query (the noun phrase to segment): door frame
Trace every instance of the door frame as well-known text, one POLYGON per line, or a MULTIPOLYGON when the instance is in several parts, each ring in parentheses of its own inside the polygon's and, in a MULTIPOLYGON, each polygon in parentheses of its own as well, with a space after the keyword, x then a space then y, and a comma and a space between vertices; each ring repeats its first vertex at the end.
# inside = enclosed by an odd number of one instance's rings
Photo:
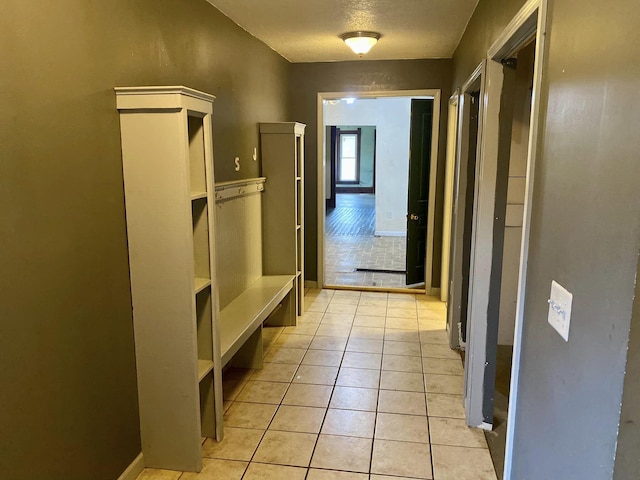
POLYGON ((505 478, 509 478, 513 445, 513 428, 517 398, 527 264, 533 188, 533 176, 539 124, 540 92, 544 59, 546 24, 546 0, 529 0, 514 17, 488 51, 486 61, 486 89, 481 98, 486 111, 481 117, 483 130, 476 174, 476 192, 471 251, 471 272, 470 276, 467 351, 465 358, 465 406, 467 425, 487 429, 491 428, 493 415, 493 395, 493 387, 495 380, 495 353, 497 346, 498 314, 489 311, 490 290, 500 278, 492 279, 492 265, 494 256, 503 252, 494 252, 494 227, 496 223, 496 185, 500 123, 499 119, 503 80, 503 67, 501 62, 507 59, 535 36, 536 48, 527 166, 527 173, 517 301, 511 385, 508 419, 507 448, 505 467, 505 478))
POLYGON ((434 99, 434 108, 432 134, 429 198, 425 270, 425 294, 430 295, 439 295, 439 288, 433 288, 433 263, 435 211, 437 179, 437 169, 439 140, 441 89, 422 89, 418 90, 399 90, 356 92, 317 92, 317 133, 318 137, 317 146, 317 203, 318 207, 317 216, 317 287, 322 289, 325 285, 324 264, 325 257, 324 242, 326 203, 325 199, 326 177, 326 170, 324 110, 324 101, 337 100, 346 98, 367 99, 398 97, 429 97, 434 99))
POLYGON ((512 364, 505 455, 505 479, 510 480, 512 476, 515 424, 517 406, 524 321, 524 310, 529 249, 529 239, 531 228, 532 206, 535 185, 534 178, 538 148, 538 137, 543 129, 541 93, 544 72, 548 47, 547 40, 549 31, 548 18, 548 0, 529 0, 509 24, 488 51, 488 58, 495 63, 523 45, 534 32, 536 41, 528 150, 524 208, 516 310, 514 345, 512 364))
MULTIPOLYGON (((451 240, 449 270, 449 286, 447 306, 447 329, 450 348, 454 349, 461 348, 461 335, 460 330, 461 312, 458 308, 462 297, 462 270, 460 265, 463 260, 463 252, 464 218, 458 215, 460 205, 466 205, 466 197, 467 181, 466 174, 469 157, 469 133, 468 126, 470 111, 467 103, 469 94, 479 89, 480 93, 479 100, 483 98, 485 75, 485 61, 482 61, 471 74, 461 87, 458 102, 458 111, 456 157, 455 172, 453 182, 453 199, 451 225, 451 240), (461 177, 464 173, 464 179, 461 184, 461 177)), ((485 104, 481 101, 478 107, 478 122, 476 138, 475 155, 476 166, 479 161, 479 152, 483 129, 482 118, 485 104)))
POLYGON ((496 180, 497 174, 496 168, 498 144, 496 140, 498 134, 500 107, 499 100, 503 82, 501 65, 497 66, 492 62, 484 61, 482 89, 480 95, 479 130, 476 161, 471 241, 467 311, 467 327, 465 365, 465 386, 464 399, 467 425, 491 431, 493 422, 493 411, 489 419, 483 412, 485 394, 493 395, 493 389, 489 392, 485 387, 486 378, 485 371, 491 364, 487 361, 490 356, 484 347, 488 345, 487 337, 489 332, 487 305, 489 301, 489 292, 492 263, 496 180), (495 70, 500 69, 500 75, 495 70))
POLYGON ((459 90, 456 90, 449 100, 448 104, 446 158, 445 171, 443 219, 443 233, 441 255, 441 267, 440 300, 447 303, 448 297, 449 269, 450 259, 452 215, 453 201, 454 175, 457 151, 458 121, 459 90))

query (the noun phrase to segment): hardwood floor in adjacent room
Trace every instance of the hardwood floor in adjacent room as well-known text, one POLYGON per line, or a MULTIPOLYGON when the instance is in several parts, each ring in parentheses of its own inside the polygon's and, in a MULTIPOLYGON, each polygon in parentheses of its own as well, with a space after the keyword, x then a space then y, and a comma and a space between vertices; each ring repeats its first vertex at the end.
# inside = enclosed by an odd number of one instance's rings
POLYGON ((336 208, 327 211, 325 227, 325 281, 326 285, 345 286, 360 286, 390 288, 406 288, 406 236, 375 236, 375 196, 371 194, 337 194, 336 199, 336 208))

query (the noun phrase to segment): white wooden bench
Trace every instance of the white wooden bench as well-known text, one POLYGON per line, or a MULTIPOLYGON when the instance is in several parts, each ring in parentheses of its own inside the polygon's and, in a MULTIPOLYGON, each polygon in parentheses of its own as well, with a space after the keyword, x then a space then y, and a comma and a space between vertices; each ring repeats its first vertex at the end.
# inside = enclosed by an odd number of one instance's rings
POLYGON ((271 315, 270 324, 275 325, 295 325, 295 311, 292 304, 290 293, 293 287, 294 276, 283 275, 279 276, 262 276, 238 296, 220 312, 219 318, 222 366, 226 365, 233 359, 232 365, 247 368, 262 368, 263 349, 262 344, 262 328, 264 323, 271 315), (282 311, 274 312, 281 303, 282 311))
POLYGON ((231 365, 243 368, 262 368, 263 347, 262 342, 262 326, 268 320, 269 325, 296 325, 296 312, 294 284, 295 275, 263 275, 262 216, 261 194, 264 189, 265 178, 216 183, 216 243, 215 247, 218 267, 218 287, 221 309, 218 319, 221 359, 221 366, 231 365))

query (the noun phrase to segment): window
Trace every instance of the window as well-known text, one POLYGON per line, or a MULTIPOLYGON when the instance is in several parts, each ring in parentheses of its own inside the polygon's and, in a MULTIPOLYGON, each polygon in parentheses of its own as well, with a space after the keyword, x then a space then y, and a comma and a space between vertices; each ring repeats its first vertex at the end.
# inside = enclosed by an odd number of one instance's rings
POLYGON ((359 183, 360 179, 360 129, 353 131, 338 131, 338 156, 337 183, 359 183))

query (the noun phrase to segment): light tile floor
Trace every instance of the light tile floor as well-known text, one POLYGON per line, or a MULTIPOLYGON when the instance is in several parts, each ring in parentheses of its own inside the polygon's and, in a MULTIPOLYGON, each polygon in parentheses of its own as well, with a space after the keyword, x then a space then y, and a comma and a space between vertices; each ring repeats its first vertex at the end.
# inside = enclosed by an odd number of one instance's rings
POLYGON ((258 479, 317 480, 391 480, 414 479, 452 480, 497 480, 483 433, 466 427, 462 405, 462 364, 459 356, 447 347, 444 305, 433 298, 412 295, 349 291, 315 290, 306 294, 307 312, 296 327, 264 329, 266 366, 261 370, 231 370, 225 373, 225 439, 220 443, 208 438, 203 444, 203 469, 199 474, 146 469, 137 480, 254 480, 258 479))

